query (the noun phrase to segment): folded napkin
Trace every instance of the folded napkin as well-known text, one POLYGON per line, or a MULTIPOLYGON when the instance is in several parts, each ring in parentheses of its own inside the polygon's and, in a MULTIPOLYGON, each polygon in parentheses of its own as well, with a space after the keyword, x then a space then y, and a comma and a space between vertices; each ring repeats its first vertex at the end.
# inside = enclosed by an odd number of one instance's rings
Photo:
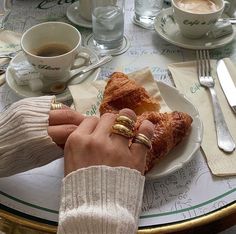
MULTIPOLYGON (((0 30, 0 53, 7 52, 11 52, 16 51, 20 49, 20 42, 21 34, 6 30, 0 30)), ((0 75, 0 85, 4 83, 5 81, 5 74, 1 74, 3 75, 0 75)), ((9 59, 0 59, 0 63, 1 65, 5 64, 9 62, 9 59)))
MULTIPOLYGON (((201 146, 204 152, 206 159, 208 165, 212 173, 217 176, 223 176, 236 175, 236 150, 232 153, 228 154, 225 153, 218 148, 217 143, 211 99, 209 91, 203 87, 201 87, 198 81, 196 65, 196 61, 192 61, 188 62, 171 64, 168 67, 171 73, 176 86, 178 90, 184 94, 195 106, 198 109, 204 128, 203 138, 201 146)), ((223 113, 227 124, 233 138, 236 142, 236 116, 233 112, 226 99, 219 83, 216 73, 216 61, 211 61, 213 69, 212 74, 215 79, 215 88, 223 113)), ((234 83, 236 84, 236 69, 230 58, 224 59, 229 70, 231 74, 234 79, 234 83)))

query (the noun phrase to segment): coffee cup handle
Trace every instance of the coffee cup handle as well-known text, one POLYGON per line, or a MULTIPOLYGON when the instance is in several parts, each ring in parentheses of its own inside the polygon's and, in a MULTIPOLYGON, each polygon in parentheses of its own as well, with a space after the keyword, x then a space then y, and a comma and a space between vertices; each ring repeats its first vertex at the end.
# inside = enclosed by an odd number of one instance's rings
POLYGON ((227 13, 229 11, 230 7, 230 2, 229 2, 225 0, 224 3, 224 11, 222 12, 227 13))
POLYGON ((79 53, 77 56, 76 54, 75 61, 80 58, 84 61, 83 62, 79 64, 75 64, 70 68, 73 70, 89 64, 90 62, 90 55, 88 53, 83 52, 79 53))

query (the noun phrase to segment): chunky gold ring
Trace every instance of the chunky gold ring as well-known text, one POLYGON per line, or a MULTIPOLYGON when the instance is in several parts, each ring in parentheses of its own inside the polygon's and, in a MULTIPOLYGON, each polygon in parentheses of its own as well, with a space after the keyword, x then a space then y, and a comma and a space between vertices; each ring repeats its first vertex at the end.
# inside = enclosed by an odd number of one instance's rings
POLYGON ((137 143, 145 145, 149 150, 152 148, 152 144, 150 139, 148 137, 141 133, 139 133, 132 139, 132 143, 137 143))
POLYGON ((56 110, 64 108, 63 107, 62 103, 51 103, 51 110, 56 110))
POLYGON ((124 136, 124 137, 131 138, 134 136, 134 132, 132 130, 125 126, 121 124, 114 124, 112 127, 112 131, 111 129, 112 133, 113 133, 124 136))
POLYGON ((133 129, 135 125, 135 121, 126 116, 122 115, 121 115, 117 117, 115 123, 124 125, 124 126, 128 127, 128 128, 133 130, 133 129))

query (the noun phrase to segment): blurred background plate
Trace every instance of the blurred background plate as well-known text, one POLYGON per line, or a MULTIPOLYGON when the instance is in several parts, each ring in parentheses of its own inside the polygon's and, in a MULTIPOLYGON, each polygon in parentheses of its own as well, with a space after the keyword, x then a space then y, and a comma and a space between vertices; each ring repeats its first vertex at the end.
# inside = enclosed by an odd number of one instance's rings
POLYGON ((86 20, 80 16, 79 11, 79 1, 77 1, 75 2, 68 7, 67 10, 66 15, 69 20, 74 24, 82 27, 88 28, 92 28, 92 22, 86 20))

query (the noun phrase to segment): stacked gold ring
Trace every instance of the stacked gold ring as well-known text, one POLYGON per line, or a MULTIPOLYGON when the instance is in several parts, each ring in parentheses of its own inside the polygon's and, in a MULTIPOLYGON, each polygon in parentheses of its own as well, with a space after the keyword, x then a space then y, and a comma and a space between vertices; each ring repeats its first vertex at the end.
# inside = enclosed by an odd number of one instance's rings
POLYGON ((145 145, 149 150, 152 148, 152 144, 150 139, 148 137, 141 133, 139 133, 133 138, 132 143, 136 143, 145 145))
POLYGON ((51 103, 51 110, 55 110, 62 109, 63 108, 62 103, 51 103))
POLYGON ((128 117, 126 116, 120 115, 122 116, 118 116, 116 119, 116 123, 121 124, 127 127, 128 127, 128 128, 133 130, 133 129, 135 125, 135 121, 134 121, 128 117))
POLYGON ((124 136, 128 138, 132 138, 134 136, 134 132, 127 127, 121 124, 114 124, 112 127, 112 133, 118 134, 124 136))
POLYGON ((134 121, 128 117, 123 115, 121 115, 117 117, 113 126, 112 127, 111 131, 116 134, 121 135, 128 138, 132 138, 134 135, 134 131, 135 121, 134 121))

